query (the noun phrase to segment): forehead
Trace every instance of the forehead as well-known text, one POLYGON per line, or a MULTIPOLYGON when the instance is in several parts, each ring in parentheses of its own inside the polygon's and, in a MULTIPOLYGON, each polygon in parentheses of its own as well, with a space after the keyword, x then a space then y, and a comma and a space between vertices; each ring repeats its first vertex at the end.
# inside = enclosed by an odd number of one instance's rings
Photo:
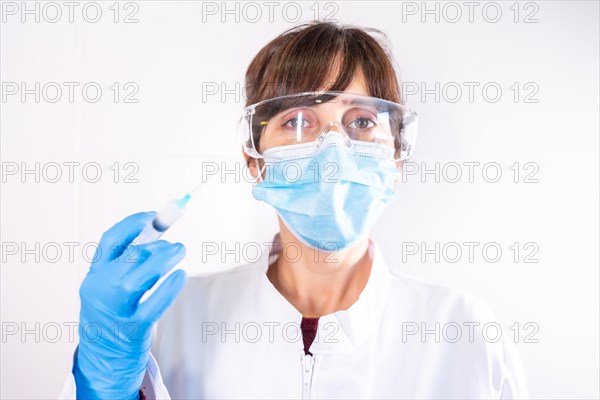
POLYGON ((345 92, 358 94, 366 96, 369 96, 367 86, 365 82, 364 77, 362 73, 358 74, 356 77, 345 91, 345 92))
MULTIPOLYGON (((343 92, 357 94, 367 96, 369 96, 368 90, 364 76, 364 75, 360 69, 354 74, 354 77, 350 84, 343 92)), ((319 92, 322 91, 331 90, 329 83, 326 87, 320 88, 319 92)))

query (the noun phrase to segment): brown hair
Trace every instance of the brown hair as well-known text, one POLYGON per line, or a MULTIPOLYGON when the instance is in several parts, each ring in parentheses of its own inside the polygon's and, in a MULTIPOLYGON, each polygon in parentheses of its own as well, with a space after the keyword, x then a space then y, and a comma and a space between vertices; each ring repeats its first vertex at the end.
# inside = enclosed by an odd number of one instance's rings
POLYGON ((263 47, 249 65, 245 76, 246 106, 271 98, 302 92, 322 90, 343 91, 349 86, 359 70, 363 73, 369 95, 398 103, 401 99, 399 85, 393 65, 393 59, 387 47, 387 36, 378 30, 370 28, 360 28, 350 25, 340 25, 329 22, 314 21, 287 30, 263 47), (381 43, 370 34, 380 34, 386 41, 381 43))

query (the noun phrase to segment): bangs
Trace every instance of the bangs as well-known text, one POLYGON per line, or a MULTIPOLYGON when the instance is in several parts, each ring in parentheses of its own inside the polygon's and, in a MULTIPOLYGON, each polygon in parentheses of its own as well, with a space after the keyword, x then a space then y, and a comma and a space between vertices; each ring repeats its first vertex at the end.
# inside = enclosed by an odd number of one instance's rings
POLYGON ((400 103, 400 93, 395 71, 392 65, 391 58, 378 41, 365 30, 351 27, 340 27, 332 23, 319 22, 299 26, 285 32, 271 42, 260 51, 252 62, 246 74, 246 106, 271 98, 304 92, 325 90, 340 91, 346 90, 359 73, 363 75, 368 95, 400 103))

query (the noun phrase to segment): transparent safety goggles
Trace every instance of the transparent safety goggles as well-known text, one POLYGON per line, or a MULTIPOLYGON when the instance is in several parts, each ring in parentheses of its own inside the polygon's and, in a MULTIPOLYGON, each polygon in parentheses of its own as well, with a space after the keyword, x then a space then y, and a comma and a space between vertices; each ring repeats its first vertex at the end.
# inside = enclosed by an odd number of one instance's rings
POLYGON ((395 148, 394 160, 405 160, 413 154, 417 133, 417 114, 403 105, 378 98, 336 91, 322 91, 320 92, 307 92, 264 100, 245 108, 240 123, 240 130, 243 140, 244 151, 251 157, 262 158, 265 151, 274 147, 314 142, 317 148, 324 135, 335 127, 344 135, 348 146, 352 147, 352 141, 379 143, 395 148))

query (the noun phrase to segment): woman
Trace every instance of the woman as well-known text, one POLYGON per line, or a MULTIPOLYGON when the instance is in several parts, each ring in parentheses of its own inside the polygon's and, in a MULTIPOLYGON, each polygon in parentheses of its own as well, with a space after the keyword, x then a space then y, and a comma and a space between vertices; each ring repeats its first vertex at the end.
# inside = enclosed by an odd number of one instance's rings
POLYGON ((393 197, 401 161, 409 157, 414 146, 416 115, 400 104, 399 86, 389 54, 367 30, 318 22, 290 29, 269 43, 256 55, 246 74, 248 101, 242 120, 243 144, 247 164, 257 181, 253 189, 254 196, 272 205, 278 212, 280 232, 259 262, 186 281, 183 271, 174 271, 146 301, 139 304, 143 294, 185 256, 183 245, 159 241, 137 246, 133 263, 124 261, 123 252, 155 214, 141 213, 130 216, 107 231, 100 242, 99 253, 81 287, 80 343, 74 358, 73 374, 65 389, 65 397, 72 396, 76 386, 77 398, 241 398, 527 398, 520 362, 506 338, 491 337, 486 327, 495 320, 488 307, 473 297, 406 276, 387 265, 368 234, 375 221, 393 197), (152 326, 162 316, 155 339, 151 341, 152 326), (105 334, 90 336, 90 326, 105 334))

